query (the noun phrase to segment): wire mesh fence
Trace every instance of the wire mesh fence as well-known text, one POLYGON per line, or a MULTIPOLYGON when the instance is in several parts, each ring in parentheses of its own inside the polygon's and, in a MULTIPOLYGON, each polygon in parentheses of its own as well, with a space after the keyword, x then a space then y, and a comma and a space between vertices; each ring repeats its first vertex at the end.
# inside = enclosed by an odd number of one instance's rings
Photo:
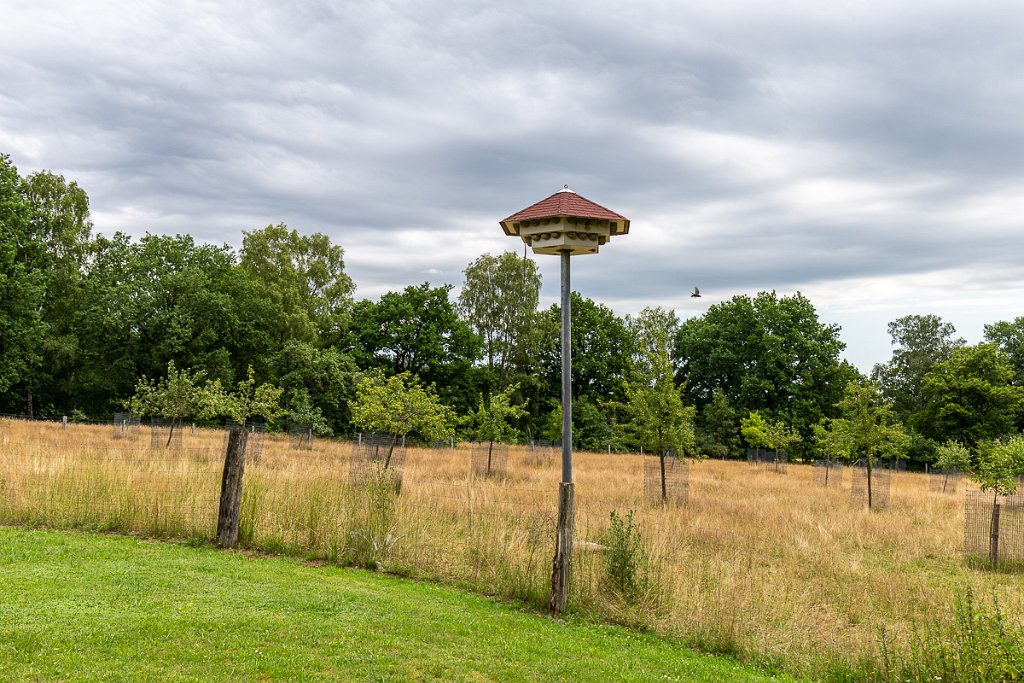
POLYGON ((677 457, 675 451, 668 451, 662 456, 644 456, 643 461, 643 492, 646 499, 650 500, 673 501, 684 505, 688 502, 689 484, 689 467, 686 461, 677 457))
POLYGON ((168 419, 157 418, 153 418, 150 425, 151 431, 151 449, 170 449, 181 450, 183 447, 183 436, 184 426, 180 421, 168 419))
POLYGON ((390 471, 395 481, 396 488, 400 491, 406 457, 406 449, 400 440, 392 435, 384 434, 361 434, 359 439, 353 443, 349 482, 355 486, 364 486, 379 479, 382 472, 390 471))
POLYGON ((92 433, 54 441, 6 443, 0 450, 0 521, 38 523, 53 526, 86 526, 124 529, 156 534, 187 535, 210 533, 216 520, 217 498, 223 462, 219 449, 147 449, 143 444, 111 440, 110 423, 105 421, 102 426, 90 427, 92 433))
POLYGON ((933 470, 928 474, 930 490, 935 493, 956 494, 961 487, 962 483, 962 474, 957 467, 945 470, 933 470))
MULTIPOLYGON (((266 424, 248 421, 244 424, 244 428, 248 433, 247 441, 245 451, 246 459, 252 463, 258 463, 263 455, 266 436, 266 424)), ((226 451, 230 431, 243 427, 243 425, 234 420, 227 420, 224 425, 227 432, 225 436, 224 445, 226 451)))
POLYGON ((486 442, 470 442, 471 456, 471 469, 474 475, 481 476, 508 476, 508 462, 509 448, 507 444, 488 441, 486 442))
POLYGON ((747 449, 747 462, 766 470, 781 473, 785 473, 787 468, 787 455, 785 451, 780 451, 758 448, 747 449))
POLYGON ((138 436, 141 430, 141 422, 140 417, 129 412, 118 412, 113 414, 113 422, 112 420, 114 438, 134 438, 138 436))
POLYGON ((883 466, 874 465, 870 467, 864 460, 857 460, 851 469, 851 507, 858 508, 882 509, 888 506, 890 497, 892 474, 892 470, 883 466))
POLYGON ((527 460, 527 465, 534 467, 545 467, 552 466, 556 461, 560 455, 561 449, 561 441, 541 440, 532 440, 530 443, 530 451, 527 460))
POLYGON ((288 422, 288 428, 289 446, 294 450, 311 450, 313 438, 313 426, 303 423, 296 423, 288 422))
POLYGON ((999 496, 991 492, 968 491, 965 498, 965 518, 964 551, 966 559, 996 568, 1024 568, 1024 494, 999 496))
POLYGON ((813 469, 813 479, 816 484, 823 487, 840 487, 843 483, 847 468, 843 463, 828 459, 829 460, 819 460, 812 463, 813 469))

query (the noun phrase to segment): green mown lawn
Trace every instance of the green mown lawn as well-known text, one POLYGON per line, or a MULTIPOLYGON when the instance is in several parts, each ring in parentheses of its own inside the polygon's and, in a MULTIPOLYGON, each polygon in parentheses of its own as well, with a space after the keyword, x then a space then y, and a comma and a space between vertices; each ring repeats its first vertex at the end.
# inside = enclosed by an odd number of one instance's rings
POLYGON ((254 557, 208 548, 114 536, 0 528, 0 680, 288 680, 643 681, 753 681, 771 678, 727 659, 695 654, 672 643, 627 629, 594 625, 572 620, 560 622, 487 598, 445 587, 356 570, 309 566, 293 559, 254 557))

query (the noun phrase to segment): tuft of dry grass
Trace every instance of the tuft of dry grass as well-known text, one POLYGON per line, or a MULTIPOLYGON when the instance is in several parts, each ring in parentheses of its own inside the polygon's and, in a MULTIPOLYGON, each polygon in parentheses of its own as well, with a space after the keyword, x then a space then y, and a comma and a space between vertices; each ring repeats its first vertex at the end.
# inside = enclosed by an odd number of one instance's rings
MULTIPOLYGON (((825 489, 814 484, 811 467, 791 464, 784 475, 737 462, 707 461, 691 465, 689 503, 683 506, 644 500, 641 456, 576 453, 576 538, 583 543, 574 556, 571 607, 579 613, 656 630, 702 648, 802 674, 856 672, 866 677, 886 653, 908 651, 916 625, 948 623, 954 595, 969 590, 977 596, 994 596, 1008 614, 1020 614, 1024 605, 1021 576, 973 569, 962 560, 963 497, 930 492, 925 474, 894 473, 889 507, 875 512, 851 507, 849 485, 825 489), (645 593, 626 600, 605 590, 604 557, 596 545, 606 536, 610 511, 630 511, 643 536, 652 578, 645 593)), ((548 593, 560 470, 557 458, 511 446, 507 477, 472 477, 469 450, 409 449, 400 495, 349 485, 350 443, 317 440, 310 451, 290 450, 285 436, 268 435, 261 460, 246 464, 241 541, 250 548, 342 563, 359 563, 542 605, 548 593)), ((155 536, 213 538, 215 529, 225 436, 218 430, 186 431, 182 450, 151 449, 146 427, 136 436, 115 439, 111 427, 1 421, 0 426, 0 522, 117 531, 155 536)))

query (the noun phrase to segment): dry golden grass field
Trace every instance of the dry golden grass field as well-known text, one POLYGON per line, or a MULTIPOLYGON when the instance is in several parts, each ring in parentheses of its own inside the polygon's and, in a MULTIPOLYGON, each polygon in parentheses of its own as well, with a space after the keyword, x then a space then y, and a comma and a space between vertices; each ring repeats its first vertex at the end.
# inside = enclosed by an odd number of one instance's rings
MULTIPOLYGON (((1024 609, 1024 575, 969 567, 963 558, 964 483, 954 496, 931 492, 925 474, 896 472, 888 507, 878 512, 851 507, 849 471, 841 487, 816 485, 809 466, 791 464, 783 475, 740 462, 705 461, 691 464, 687 505, 664 504, 644 499, 641 456, 576 453, 576 552, 574 558, 571 609, 582 614, 653 629, 710 651, 732 653, 744 659, 799 674, 866 677, 886 657, 908 652, 915 632, 951 622, 955 596, 969 592, 1015 616, 1024 609), (603 550, 611 512, 633 511, 646 547, 648 575, 639 592, 627 597, 608 587, 603 550)), ((242 516, 242 544, 264 552, 284 552, 326 561, 363 564, 542 605, 549 588, 559 466, 557 452, 537 454, 524 447, 511 447, 507 477, 473 477, 469 449, 408 449, 400 496, 385 487, 350 486, 351 443, 315 439, 310 450, 292 450, 285 435, 268 435, 261 458, 246 465, 242 516)), ((182 450, 151 449, 148 427, 127 438, 115 438, 113 427, 0 420, 0 523, 120 531, 156 537, 214 538, 226 434, 215 430, 185 431, 182 450)))

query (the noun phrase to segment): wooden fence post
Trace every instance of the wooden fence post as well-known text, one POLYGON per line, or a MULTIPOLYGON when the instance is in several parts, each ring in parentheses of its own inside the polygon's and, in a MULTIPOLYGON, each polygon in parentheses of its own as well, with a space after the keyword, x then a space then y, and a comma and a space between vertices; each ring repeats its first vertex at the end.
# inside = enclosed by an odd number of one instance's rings
POLYGON ((238 543, 241 501, 246 449, 249 433, 243 425, 230 428, 225 456, 217 529, 217 544, 222 547, 233 548, 238 543))

